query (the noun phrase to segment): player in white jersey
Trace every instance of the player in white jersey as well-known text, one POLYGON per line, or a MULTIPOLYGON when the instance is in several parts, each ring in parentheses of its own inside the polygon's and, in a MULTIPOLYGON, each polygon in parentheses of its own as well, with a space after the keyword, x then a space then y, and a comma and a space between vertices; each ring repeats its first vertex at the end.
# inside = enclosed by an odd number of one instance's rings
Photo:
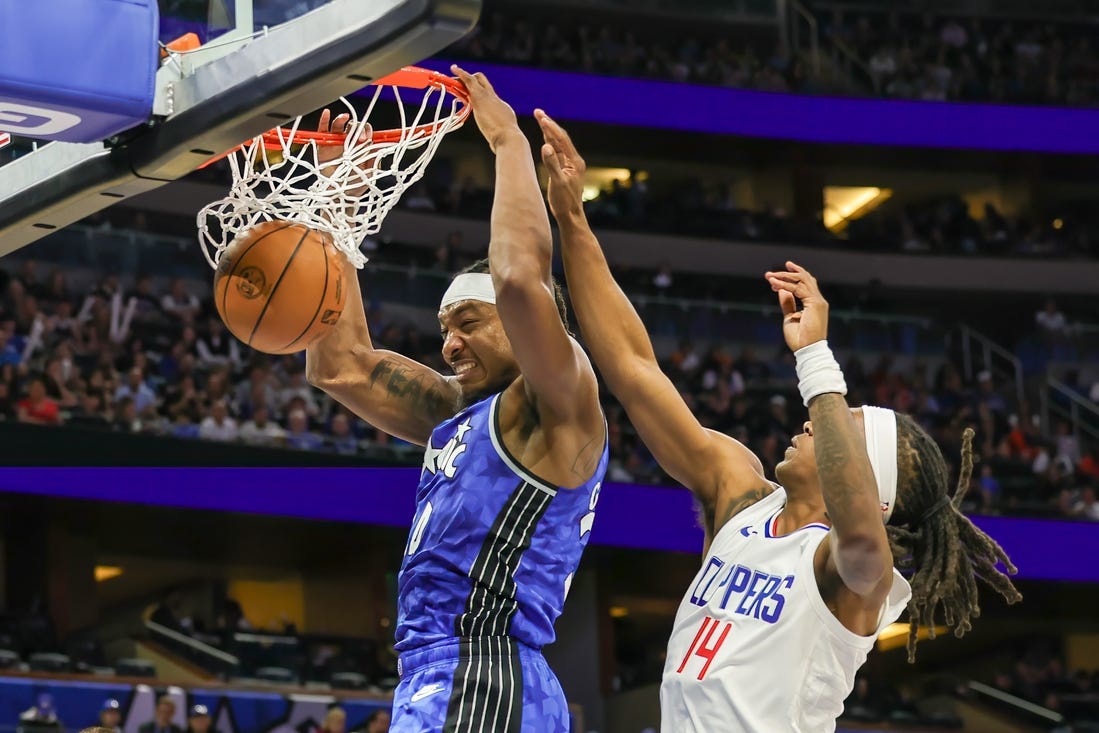
POLYGON ((876 407, 847 408, 844 378, 826 342, 828 306, 811 274, 794 264, 765 276, 782 305, 784 338, 796 355, 800 391, 811 416, 775 471, 781 486, 766 480, 757 457, 732 437, 702 427, 659 367, 643 323, 615 282, 584 215, 582 201, 584 163, 566 133, 542 112, 535 112, 547 140, 541 152, 549 174, 548 200, 560 229, 566 277, 577 318, 594 361, 653 455, 670 475, 694 492, 703 509, 706 538, 703 564, 680 604, 669 645, 661 692, 662 730, 668 733, 711 733, 715 731, 830 731, 878 632, 907 609, 912 628, 907 649, 913 662, 918 623, 934 628, 939 607, 945 622, 960 637, 978 613, 976 578, 981 578, 1012 603, 1022 598, 998 565, 1016 571, 1000 547, 958 511, 972 471, 972 429, 964 435, 960 481, 952 493, 944 458, 932 439, 909 417, 876 407))

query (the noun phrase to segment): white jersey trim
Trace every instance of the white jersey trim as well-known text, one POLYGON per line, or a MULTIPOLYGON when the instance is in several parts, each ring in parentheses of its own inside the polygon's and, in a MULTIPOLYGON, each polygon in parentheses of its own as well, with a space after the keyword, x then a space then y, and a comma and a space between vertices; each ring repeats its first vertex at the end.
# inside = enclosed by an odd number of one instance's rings
POLYGON ((815 614, 837 642, 860 649, 867 649, 886 626, 895 621, 907 605, 911 595, 910 585, 894 566, 893 571, 893 582, 882 608, 877 629, 871 634, 866 636, 860 635, 847 628, 830 610, 823 599, 815 578, 814 559, 819 545, 831 534, 823 533, 817 542, 807 548, 801 558, 799 572, 804 573, 806 577, 813 578, 813 582, 801 584, 803 592, 815 614))
MULTIPOLYGON (((729 532, 738 531, 743 527, 746 520, 751 524, 758 520, 755 514, 767 512, 763 515, 769 518, 772 512, 780 511, 784 504, 786 496, 784 489, 779 485, 772 482, 773 492, 753 504, 741 510, 728 519, 718 532, 714 536, 711 542, 710 554, 712 554, 715 546, 720 546, 719 540, 729 532), (769 509, 772 504, 776 505, 774 509, 769 509)), ((705 553, 702 557, 702 562, 706 561, 705 553)))
POLYGON ((502 393, 498 393, 493 399, 489 411, 489 432, 492 444, 498 456, 517 476, 532 486, 552 496, 556 495, 558 489, 547 481, 538 477, 518 463, 510 454, 504 445, 502 436, 498 434, 498 415, 502 393))

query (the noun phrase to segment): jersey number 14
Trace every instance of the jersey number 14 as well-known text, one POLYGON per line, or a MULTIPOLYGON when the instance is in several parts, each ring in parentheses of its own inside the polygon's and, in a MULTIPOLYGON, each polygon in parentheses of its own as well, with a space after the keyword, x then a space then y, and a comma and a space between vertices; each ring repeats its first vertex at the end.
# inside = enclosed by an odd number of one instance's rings
POLYGON ((718 629, 723 624, 719 620, 705 616, 689 648, 677 670, 677 673, 682 673, 693 655, 705 660, 696 679, 703 680, 712 662, 725 640, 731 628, 731 622, 725 622, 715 643, 713 638, 718 629))

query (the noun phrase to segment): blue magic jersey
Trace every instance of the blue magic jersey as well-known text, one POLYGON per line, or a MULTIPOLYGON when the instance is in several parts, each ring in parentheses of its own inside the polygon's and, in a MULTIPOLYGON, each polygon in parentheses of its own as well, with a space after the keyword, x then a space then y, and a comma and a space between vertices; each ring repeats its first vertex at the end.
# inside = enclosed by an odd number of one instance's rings
POLYGON ((499 393, 465 409, 435 428, 426 447, 417 500, 417 509, 398 582, 398 620, 395 649, 405 651, 454 637, 508 636, 536 649, 555 640, 554 622, 561 613, 568 590, 591 531, 608 456, 606 442, 595 474, 577 489, 560 489, 532 474, 508 454, 498 430, 499 393))

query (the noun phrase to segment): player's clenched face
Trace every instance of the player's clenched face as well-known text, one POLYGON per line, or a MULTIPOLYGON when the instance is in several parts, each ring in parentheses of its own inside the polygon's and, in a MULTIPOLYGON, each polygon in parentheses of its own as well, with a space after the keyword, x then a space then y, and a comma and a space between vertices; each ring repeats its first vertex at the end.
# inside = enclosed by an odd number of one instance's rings
POLYGON ((467 404, 475 398, 488 395, 503 389, 521 374, 495 306, 484 302, 469 300, 456 302, 439 312, 441 334, 444 341, 442 351, 443 358, 453 370, 467 404))
MULTIPOLYGON (((815 455, 813 429, 811 421, 805 421, 803 432, 793 437, 791 444, 786 450, 784 458, 775 468, 775 478, 783 487, 803 486, 808 482, 820 488, 815 455)), ((861 408, 852 408, 851 411, 858 426, 860 437, 864 434, 863 416, 861 408)))

